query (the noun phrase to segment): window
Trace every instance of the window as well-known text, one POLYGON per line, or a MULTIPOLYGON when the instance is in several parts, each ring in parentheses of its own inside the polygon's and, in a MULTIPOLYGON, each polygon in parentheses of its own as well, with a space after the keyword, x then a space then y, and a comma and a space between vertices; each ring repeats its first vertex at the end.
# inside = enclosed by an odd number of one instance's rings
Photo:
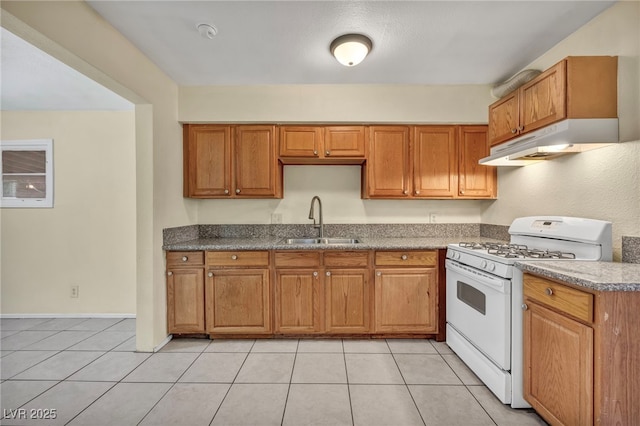
POLYGON ((53 206, 53 139, 39 139, 33 140, 0 141, 1 154, 0 169, 3 187, 0 208, 15 207, 21 208, 34 207, 49 208, 53 206))

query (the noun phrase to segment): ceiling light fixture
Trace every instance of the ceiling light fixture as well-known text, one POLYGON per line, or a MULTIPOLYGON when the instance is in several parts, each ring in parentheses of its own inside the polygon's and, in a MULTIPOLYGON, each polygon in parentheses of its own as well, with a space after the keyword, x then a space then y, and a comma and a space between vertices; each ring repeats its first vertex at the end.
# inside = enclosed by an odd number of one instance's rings
POLYGON ((334 57, 343 65, 351 67, 356 65, 363 61, 372 48, 372 41, 368 37, 361 34, 347 34, 339 37, 332 41, 330 46, 330 50, 334 57))
POLYGON ((197 28, 199 33, 203 38, 212 39, 217 35, 218 31, 215 26, 205 23, 201 23, 197 25, 197 28))

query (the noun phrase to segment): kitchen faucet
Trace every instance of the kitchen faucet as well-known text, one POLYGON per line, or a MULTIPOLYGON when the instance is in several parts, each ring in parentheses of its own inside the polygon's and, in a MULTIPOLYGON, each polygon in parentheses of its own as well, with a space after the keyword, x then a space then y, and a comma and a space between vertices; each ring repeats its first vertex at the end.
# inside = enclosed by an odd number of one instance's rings
POLYGON ((319 237, 324 239, 324 228, 323 221, 322 204, 320 199, 318 196, 314 196, 311 201, 311 203, 309 215, 309 219, 311 219, 314 221, 313 228, 319 228, 319 237), (316 223, 314 212, 314 202, 317 200, 319 208, 319 224, 316 223))

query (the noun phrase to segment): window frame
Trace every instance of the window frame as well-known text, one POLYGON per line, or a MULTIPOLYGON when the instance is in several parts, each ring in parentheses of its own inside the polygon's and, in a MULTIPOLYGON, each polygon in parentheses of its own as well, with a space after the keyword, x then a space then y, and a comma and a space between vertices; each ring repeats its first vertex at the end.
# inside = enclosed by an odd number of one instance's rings
POLYGON ((53 139, 28 139, 26 140, 0 140, 0 177, 2 178, 3 190, 0 194, 0 208, 53 208, 54 202, 53 156, 53 139), (42 198, 14 198, 4 197, 4 188, 5 176, 3 170, 3 155, 5 151, 45 151, 45 180, 46 192, 42 198))

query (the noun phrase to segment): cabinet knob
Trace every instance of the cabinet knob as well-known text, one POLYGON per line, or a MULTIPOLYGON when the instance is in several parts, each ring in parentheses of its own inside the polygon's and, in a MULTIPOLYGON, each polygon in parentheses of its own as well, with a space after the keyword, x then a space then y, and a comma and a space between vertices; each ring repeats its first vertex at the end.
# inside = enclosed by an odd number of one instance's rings
POLYGON ((326 274, 326 276, 329 276, 327 277, 331 276, 331 272, 329 271, 327 271, 326 274))
POLYGON ((225 189, 224 192, 225 194, 229 194, 229 190, 227 189, 225 189))
POLYGON ((518 129, 514 128, 512 130, 511 128, 511 133, 514 134, 516 133, 518 129))
POLYGON ((167 272, 167 276, 172 276, 173 274, 173 272, 169 271, 167 272))
POLYGON ((317 156, 318 155, 318 151, 316 149, 315 151, 314 149, 313 154, 317 156))
POLYGON ((241 191, 240 189, 236 189, 235 191, 238 195, 241 191))
POLYGON ((211 277, 209 278, 213 277, 213 272, 209 272, 208 275, 208 277, 211 277))
POLYGON ((330 151, 328 149, 326 152, 325 150, 325 155, 328 156, 330 155, 330 151))
POLYGON ((377 273, 376 271, 376 276, 381 276, 382 274, 379 270, 377 273))
POLYGON ((418 195, 420 194, 420 191, 415 191, 415 194, 418 195))
POLYGON ((316 271, 314 271, 313 274, 314 277, 317 277, 318 276, 318 272, 316 271))
POLYGON ((519 128, 518 126, 518 131, 522 132, 524 130, 524 126, 520 126, 519 128))
POLYGON ((232 255, 231 258, 233 260, 237 260, 238 258, 238 256, 236 255, 232 255))
POLYGON ((405 254, 404 253, 401 257, 402 260, 407 260, 408 258, 409 257, 405 254))
POLYGON ((553 295, 553 291, 552 288, 547 288, 545 291, 545 293, 549 296, 553 295))
POLYGON ((183 256, 182 259, 183 262, 185 262, 189 259, 188 258, 187 256, 183 256))
POLYGON ((528 311, 528 305, 524 303, 521 306, 522 310, 526 311, 527 309, 528 311))
POLYGON ((461 194, 463 195, 465 192, 464 190, 461 190, 460 193, 461 194))
POLYGON ((404 190, 403 193, 405 195, 409 194, 408 193, 408 190, 404 190))

